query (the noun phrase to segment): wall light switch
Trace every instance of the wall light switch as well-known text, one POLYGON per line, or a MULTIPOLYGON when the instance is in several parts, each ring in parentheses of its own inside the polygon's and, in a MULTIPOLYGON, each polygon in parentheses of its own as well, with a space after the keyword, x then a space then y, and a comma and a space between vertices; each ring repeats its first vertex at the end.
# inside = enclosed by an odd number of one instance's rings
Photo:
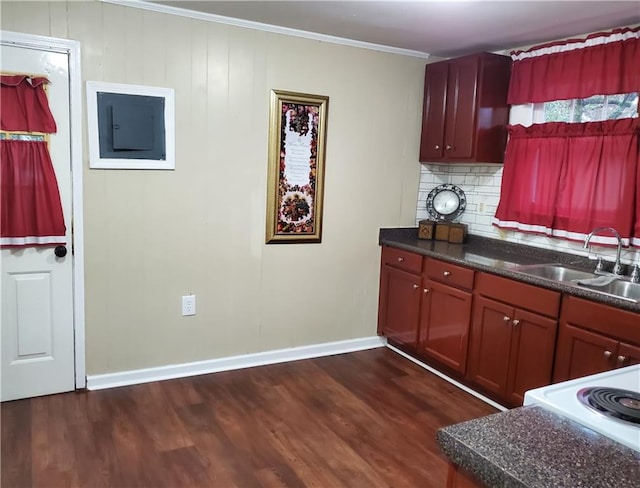
POLYGON ((196 295, 189 295, 187 296, 182 296, 182 316, 191 316, 196 314, 196 295))

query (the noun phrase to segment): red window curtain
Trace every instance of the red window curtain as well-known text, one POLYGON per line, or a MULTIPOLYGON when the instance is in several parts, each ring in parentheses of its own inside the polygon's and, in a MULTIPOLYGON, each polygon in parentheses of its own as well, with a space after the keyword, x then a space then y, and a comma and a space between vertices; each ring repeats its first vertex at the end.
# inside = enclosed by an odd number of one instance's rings
POLYGON ((0 140, 0 246, 6 247, 65 244, 66 238, 66 231, 57 181, 49 154, 46 142, 0 140))
MULTIPOLYGON (((638 155, 638 118, 577 124, 557 123, 537 124, 529 127, 509 126, 510 139, 505 156, 501 197, 493 222, 497 226, 582 241, 590 231, 599 226, 612 226, 618 230, 628 244, 640 228, 639 222, 634 223, 637 213, 636 191, 640 182, 638 155)), ((613 244, 613 237, 594 237, 594 242, 613 244)))
POLYGON ((2 105, 0 112, 0 129, 7 131, 24 131, 50 133, 56 133, 56 124, 50 111, 44 87, 49 82, 45 77, 32 78, 26 75, 1 75, 0 80, 0 98, 2 105))
POLYGON ((604 95, 635 92, 640 91, 640 28, 631 29, 625 28, 606 33, 593 34, 585 39, 541 45, 524 52, 512 52, 513 63, 508 98, 508 104, 538 103, 554 100, 585 98, 595 95, 604 95))

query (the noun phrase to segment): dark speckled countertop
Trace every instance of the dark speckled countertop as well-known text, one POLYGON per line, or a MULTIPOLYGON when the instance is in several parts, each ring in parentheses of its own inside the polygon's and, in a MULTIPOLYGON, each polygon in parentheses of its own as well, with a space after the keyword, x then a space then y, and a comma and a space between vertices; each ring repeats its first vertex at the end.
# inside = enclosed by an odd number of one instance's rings
POLYGON ((596 433, 570 420, 536 406, 528 406, 507 411, 447 427, 438 431, 437 439, 443 452, 457 465, 467 470, 488 487, 497 488, 623 488, 640 487, 640 453, 596 433))
POLYGON ((592 272, 595 264, 585 257, 496 240, 470 234, 464 244, 456 244, 440 241, 418 239, 418 228, 380 228, 379 241, 380 245, 388 245, 409 251, 455 263, 554 290, 603 303, 634 312, 640 313, 640 303, 602 294, 567 283, 553 281, 519 272, 514 268, 519 265, 550 263, 560 263, 592 272))

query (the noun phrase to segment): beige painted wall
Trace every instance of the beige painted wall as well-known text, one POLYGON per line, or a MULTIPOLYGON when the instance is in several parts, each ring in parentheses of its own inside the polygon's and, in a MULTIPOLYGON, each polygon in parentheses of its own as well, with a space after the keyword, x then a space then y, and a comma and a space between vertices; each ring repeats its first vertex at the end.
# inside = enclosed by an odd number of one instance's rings
POLYGON ((419 177, 418 153, 424 60, 336 45, 95 2, 2 2, 1 28, 5 30, 72 39, 82 42, 82 80, 173 87, 176 95, 176 171, 88 170, 85 126, 84 200, 86 257, 86 347, 88 375, 200 360, 375 335, 379 252, 377 241, 379 227, 413 225, 419 177), (273 89, 329 95, 323 240, 321 244, 264 245, 269 93, 273 89), (192 293, 197 295, 197 316, 180 317, 180 296, 192 293))

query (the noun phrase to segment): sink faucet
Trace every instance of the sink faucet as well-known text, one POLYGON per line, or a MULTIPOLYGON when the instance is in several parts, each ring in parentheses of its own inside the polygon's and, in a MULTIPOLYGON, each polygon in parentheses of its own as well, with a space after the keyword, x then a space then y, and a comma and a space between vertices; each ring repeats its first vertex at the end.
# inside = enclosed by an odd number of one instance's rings
POLYGON ((613 273, 617 275, 622 275, 623 273, 622 266, 620 260, 621 251, 622 245, 622 239, 618 231, 611 227, 599 227, 591 231, 591 232, 585 239, 583 247, 587 250, 590 241, 593 236, 597 233, 602 230, 607 230, 611 232, 617 239, 618 243, 615 263, 613 269, 613 273))

